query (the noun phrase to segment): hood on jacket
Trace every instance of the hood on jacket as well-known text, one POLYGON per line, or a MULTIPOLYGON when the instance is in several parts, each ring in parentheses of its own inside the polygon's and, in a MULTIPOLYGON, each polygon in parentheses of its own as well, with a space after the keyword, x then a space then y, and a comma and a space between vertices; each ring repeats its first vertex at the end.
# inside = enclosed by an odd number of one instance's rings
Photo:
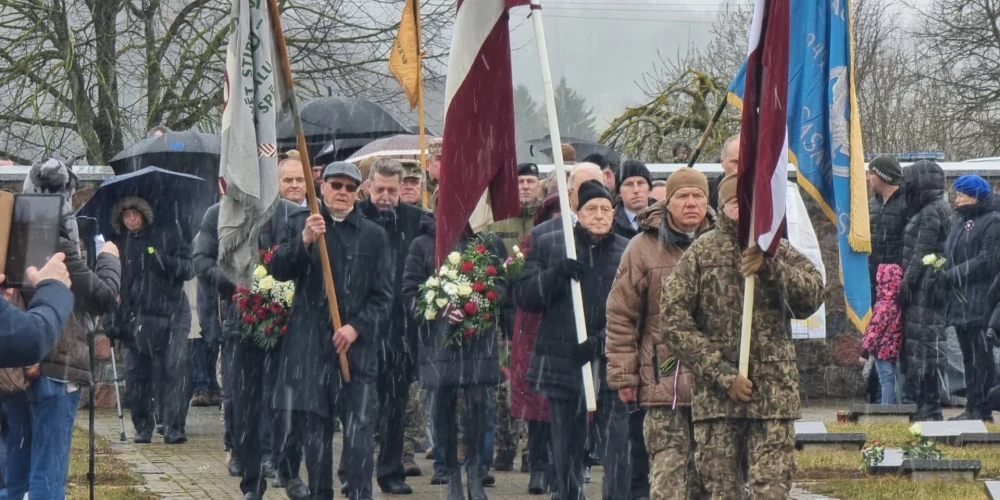
POLYGON ((897 264, 880 264, 877 273, 877 301, 896 301, 899 294, 902 281, 903 271, 901 266, 897 264))
POLYGON ((559 203, 560 203, 558 190, 554 189, 546 195, 542 201, 540 206, 535 213, 533 222, 536 227, 545 221, 550 219, 553 212, 559 209, 559 203))
POLYGON ((154 224, 154 217, 151 205, 144 199, 137 197, 126 197, 115 204, 111 214, 112 224, 117 234, 123 234, 127 232, 127 228, 123 224, 122 217, 125 211, 133 209, 139 212, 144 217, 146 226, 154 224))
POLYGON ((944 198, 945 189, 945 174, 939 165, 934 162, 926 160, 920 160, 904 170, 905 199, 907 208, 907 220, 931 202, 944 198))
POLYGON ((58 156, 54 156, 46 160, 33 164, 24 180, 22 187, 22 193, 53 194, 61 195, 63 199, 61 218, 61 234, 75 243, 79 244, 79 229, 74 215, 73 198, 79 185, 78 176, 71 170, 76 158, 64 159, 58 156))

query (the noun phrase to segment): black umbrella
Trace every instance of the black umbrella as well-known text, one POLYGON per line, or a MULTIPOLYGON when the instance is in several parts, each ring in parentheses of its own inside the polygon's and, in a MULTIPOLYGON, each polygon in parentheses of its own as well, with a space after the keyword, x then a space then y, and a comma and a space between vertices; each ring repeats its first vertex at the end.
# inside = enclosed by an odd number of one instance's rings
MULTIPOLYGON (((561 137, 562 143, 572 145, 576 152, 576 158, 579 161, 591 154, 601 154, 610 162, 614 164, 621 164, 621 158, 619 153, 609 146, 598 143, 594 141, 565 136, 561 137)), ((545 137, 527 142, 530 146, 529 152, 533 156, 538 152, 552 158, 551 136, 547 135, 545 137)))
POLYGON ((162 135, 145 138, 130 146, 113 158, 110 164, 116 175, 120 175, 136 171, 151 165, 156 165, 166 170, 193 175, 214 182, 218 179, 221 144, 219 135, 201 133, 190 130, 176 132, 170 131, 162 135))
POLYGON ((185 238, 190 242, 208 207, 217 201, 217 189, 214 184, 198 177, 150 166, 135 172, 111 177, 105 180, 89 201, 78 210, 77 216, 97 218, 100 233, 108 240, 114 233, 113 222, 111 216, 114 207, 121 199, 132 196, 141 198, 150 204, 154 213, 153 227, 176 225, 180 227, 185 238))
MULTIPOLYGON (((301 107, 300 113, 309 154, 314 161, 323 149, 332 143, 332 159, 326 161, 343 160, 374 139, 400 134, 410 134, 409 130, 386 110, 377 104, 360 99, 337 97, 325 97, 310 101, 301 107)), ((280 150, 297 148, 297 139, 291 118, 287 118, 278 125, 278 145, 280 150)), ((331 158, 328 154, 325 158, 331 158)))

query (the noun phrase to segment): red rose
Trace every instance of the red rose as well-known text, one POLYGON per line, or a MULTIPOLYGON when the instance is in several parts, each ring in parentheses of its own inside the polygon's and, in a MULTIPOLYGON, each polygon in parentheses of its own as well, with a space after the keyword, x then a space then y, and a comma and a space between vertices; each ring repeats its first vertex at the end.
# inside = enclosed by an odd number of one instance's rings
POLYGON ((288 319, 290 315, 290 311, 287 310, 283 310, 285 311, 282 311, 282 316, 284 319, 288 319))
POLYGON ((475 247, 475 251, 480 254, 485 254, 487 249, 486 248, 484 245, 480 244, 475 247))
POLYGON ((280 334, 284 336, 287 330, 287 324, 286 326, 282 326, 280 329, 280 334))
POLYGON ((256 305, 261 305, 263 302, 263 296, 260 294, 253 294, 253 303, 256 305))
POLYGON ((263 320, 263 319, 267 318, 268 314, 267 310, 265 309, 259 309, 256 314, 259 319, 263 320))
POLYGON ((496 291, 489 290, 491 291, 486 292, 485 296, 488 300, 492 301, 496 301, 497 300, 497 296, 495 292, 496 291))
POLYGON ((508 380, 509 378, 509 372, 507 368, 501 368, 501 372, 504 380, 508 380))
POLYGON ((283 307, 280 302, 274 301, 270 304, 270 309, 272 313, 277 314, 281 312, 283 308, 283 307))
POLYGON ((255 319, 253 315, 249 314, 244 314, 242 319, 244 323, 248 325, 253 323, 255 319))
POLYGON ((239 299, 239 294, 233 294, 231 298, 231 300, 236 301, 239 299))
POLYGON ((265 335, 269 336, 272 335, 273 331, 273 328, 270 326, 268 326, 264 328, 264 331, 265 335))
POLYGON ((263 262, 266 264, 270 263, 272 259, 272 253, 266 253, 263 257, 263 262))
POLYGON ((238 301, 238 307, 242 310, 246 310, 249 306, 249 301, 248 299, 244 297, 245 298, 240 298, 238 301))
POLYGON ((245 294, 249 292, 246 288, 241 285, 237 285, 236 288, 236 292, 239 294, 245 294))
POLYGON ((472 288, 474 292, 483 292, 485 289, 485 285, 482 281, 477 281, 473 284, 472 288))
POLYGON ((272 319, 273 324, 277 325, 281 325, 284 321, 284 317, 283 319, 280 315, 272 319))
POLYGON ((491 318, 491 314, 489 313, 484 313, 482 317, 484 319, 482 320, 489 321, 491 318))
POLYGON ((474 268, 474 264, 471 262, 467 261, 463 261, 461 264, 461 271, 463 274, 467 274, 471 272, 474 268))
POLYGON ((463 330, 463 335, 467 338, 472 338, 475 334, 477 329, 473 328, 468 328, 463 330))
POLYGON ((463 308, 467 315, 474 315, 476 314, 478 310, 478 306, 473 302, 470 301, 465 304, 463 308))
POLYGON ((493 277, 498 275, 497 269, 493 266, 491 265, 486 268, 485 273, 488 276, 493 277))

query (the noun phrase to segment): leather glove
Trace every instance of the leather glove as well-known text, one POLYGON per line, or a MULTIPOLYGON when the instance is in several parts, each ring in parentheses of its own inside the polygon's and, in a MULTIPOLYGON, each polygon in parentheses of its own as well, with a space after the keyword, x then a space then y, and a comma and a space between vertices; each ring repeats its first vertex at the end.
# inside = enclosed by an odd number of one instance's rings
POLYGON ((565 258, 555 262, 553 267, 559 275, 565 278, 580 281, 585 271, 585 265, 579 260, 565 258))
POLYGON ((588 339, 583 342, 578 344, 576 349, 575 356, 576 360, 581 365, 599 358, 604 354, 604 339, 597 337, 588 337, 588 339))
POLYGON ((734 379, 728 391, 729 398, 734 402, 741 402, 746 403, 750 401, 752 392, 753 384, 748 378, 738 374, 734 379))
POLYGON ((754 246, 744 251, 742 255, 741 268, 741 272, 745 278, 757 273, 763 264, 765 255, 763 251, 758 246, 754 246))

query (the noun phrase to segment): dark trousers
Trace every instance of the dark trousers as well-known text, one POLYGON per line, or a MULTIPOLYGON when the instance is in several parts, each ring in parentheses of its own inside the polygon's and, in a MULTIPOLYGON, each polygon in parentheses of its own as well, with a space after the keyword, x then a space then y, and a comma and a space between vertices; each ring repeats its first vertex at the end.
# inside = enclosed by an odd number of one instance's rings
POLYGON ((533 472, 537 471, 542 472, 547 471, 551 466, 551 462, 552 428, 550 423, 541 421, 528 421, 528 449, 530 470, 533 472))
POLYGON ((261 470, 261 463, 270 460, 270 436, 275 425, 271 408, 271 403, 276 367, 274 353, 263 350, 249 340, 235 341, 232 368, 227 372, 228 378, 225 385, 233 389, 232 405, 233 411, 232 417, 234 433, 233 453, 246 468, 241 483, 241 492, 246 493, 255 492, 261 495, 265 492, 267 484, 261 470))
POLYGON ((963 357, 967 404, 965 409, 970 413, 981 417, 990 416, 992 412, 987 401, 987 395, 993 386, 996 374, 996 369, 991 350, 986 338, 986 332, 978 325, 956 326, 956 333, 963 357))
POLYGON ((334 495, 333 441, 334 437, 333 417, 325 417, 309 411, 280 411, 279 416, 283 432, 280 458, 277 464, 278 476, 284 482, 299 477, 301 460, 304 455, 308 476, 308 486, 312 500, 332 500, 334 495))
POLYGON ((372 478, 374 471, 374 429, 373 414, 375 402, 375 384, 355 377, 351 382, 344 385, 339 408, 340 417, 343 428, 343 447, 338 472, 341 482, 348 484, 348 499, 353 500, 361 500, 373 498, 372 478))
POLYGON ((203 390, 213 392, 219 392, 216 374, 216 365, 220 352, 220 344, 217 339, 213 339, 200 338, 190 340, 193 363, 193 391, 203 390))
POLYGON ((134 344, 128 346, 126 362, 126 386, 131 417, 136 433, 152 433, 156 423, 154 415, 154 409, 159 411, 165 432, 176 431, 184 432, 189 405, 191 380, 190 355, 186 338, 171 338, 164 349, 149 350, 137 348, 134 344))
POLYGON ((649 472, 649 456, 647 452, 643 430, 646 411, 641 409, 629 413, 629 436, 631 448, 630 462, 631 470, 631 495, 632 500, 650 496, 649 472))
POLYGON ((233 394, 235 390, 229 379, 235 346, 240 342, 237 338, 228 338, 222 343, 221 354, 222 359, 221 368, 221 373, 223 382, 222 393, 222 400, 224 419, 224 431, 223 440, 226 451, 233 451, 235 411, 233 407, 233 394))
POLYGON ((381 357, 377 380, 377 402, 376 413, 378 420, 378 437, 379 453, 377 461, 377 478, 381 485, 382 481, 395 480, 405 481, 405 472, 402 460, 406 426, 406 410, 410 386, 410 381, 405 368, 403 357, 386 351, 381 357))
MULTIPOLYGON (((550 398, 554 467, 555 487, 561 494, 561 500, 580 500, 585 498, 584 491, 583 468, 579 465, 584 462, 586 443, 582 437, 588 434, 586 403, 582 394, 578 398, 568 399, 550 398)), ((595 415, 596 439, 594 450, 602 462, 604 470, 603 495, 604 500, 618 500, 629 498, 631 484, 629 422, 629 406, 619 400, 616 393, 602 392, 599 397, 597 411, 595 415)))
POLYGON ((486 465, 483 455, 488 408, 492 395, 487 385, 444 387, 435 389, 431 407, 431 418, 433 422, 434 442, 435 453, 439 448, 442 455, 445 471, 450 475, 460 474, 460 464, 458 460, 458 431, 456 417, 456 412, 459 390, 463 390, 465 405, 465 414, 458 416, 464 419, 466 470, 469 477, 478 477, 485 472, 486 465))
POLYGON ((931 341, 904 340, 904 351, 902 359, 905 373, 903 384, 903 404, 917 404, 917 414, 913 417, 918 420, 937 418, 941 417, 939 382, 944 362, 945 343, 943 335, 939 340, 931 341))

